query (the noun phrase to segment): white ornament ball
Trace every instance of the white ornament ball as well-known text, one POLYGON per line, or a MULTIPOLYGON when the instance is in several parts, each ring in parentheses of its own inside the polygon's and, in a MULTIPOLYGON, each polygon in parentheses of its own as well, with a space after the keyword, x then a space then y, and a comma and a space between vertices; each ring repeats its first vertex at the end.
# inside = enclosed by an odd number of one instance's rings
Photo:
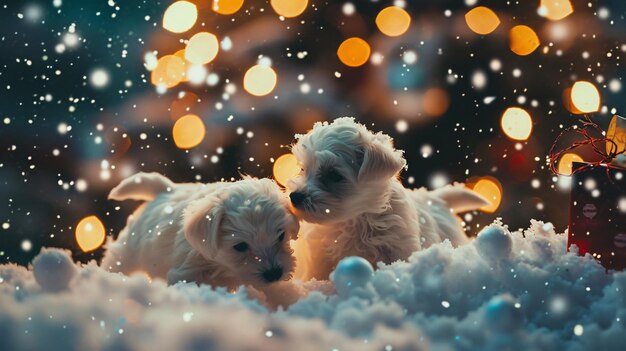
POLYGON ((39 254, 32 262, 32 268, 36 282, 40 285, 43 291, 52 292, 59 292, 67 289, 71 281, 77 273, 77 269, 70 257, 68 251, 51 248, 43 248, 39 254))
POLYGON ((491 260, 502 260, 510 257, 512 249, 512 241, 510 236, 502 226, 492 225, 491 226, 485 227, 478 235, 474 243, 479 253, 484 259, 491 260))
POLYGON ((334 284, 338 294, 341 296, 348 296, 355 288, 364 287, 367 283, 371 281, 374 271, 372 266, 368 261, 361 257, 355 256, 351 256, 343 259, 339 262, 334 272, 330 274, 330 279, 334 284))

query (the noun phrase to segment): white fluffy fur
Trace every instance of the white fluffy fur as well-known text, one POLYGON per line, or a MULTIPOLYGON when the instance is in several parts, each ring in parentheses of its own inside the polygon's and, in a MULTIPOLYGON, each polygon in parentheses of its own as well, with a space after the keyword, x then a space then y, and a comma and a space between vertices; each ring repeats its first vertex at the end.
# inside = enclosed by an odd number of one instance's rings
POLYGON ((131 199, 149 201, 130 216, 118 239, 109 243, 101 265, 109 270, 128 274, 134 271, 143 271, 152 277, 164 278, 171 284, 182 280, 209 283, 215 286, 233 287, 242 284, 247 284, 263 286, 269 280, 262 274, 281 266, 283 273, 278 280, 288 279, 293 273, 295 261, 289 242, 296 237, 299 227, 297 220, 290 211, 286 195, 272 180, 248 178, 234 182, 223 182, 207 184, 194 183, 176 184, 163 176, 155 173, 139 173, 125 180, 112 190, 109 197, 116 200, 131 199), (248 250, 239 253, 233 246, 243 242, 248 245, 248 250))
POLYGON ((363 257, 373 264, 380 261, 388 263, 407 258, 416 251, 447 239, 455 246, 465 243, 468 239, 454 213, 479 208, 487 204, 486 200, 459 184, 432 191, 405 189, 398 179, 398 173, 407 165, 402 152, 393 148, 392 138, 382 133, 374 134, 364 126, 355 122, 353 118, 343 117, 330 123, 317 123, 307 135, 298 135, 292 151, 303 167, 302 174, 289 184, 290 194, 296 215, 303 220, 301 232, 295 248, 298 259, 296 277, 303 279, 317 278, 326 279, 339 261, 344 257, 354 255, 363 257))

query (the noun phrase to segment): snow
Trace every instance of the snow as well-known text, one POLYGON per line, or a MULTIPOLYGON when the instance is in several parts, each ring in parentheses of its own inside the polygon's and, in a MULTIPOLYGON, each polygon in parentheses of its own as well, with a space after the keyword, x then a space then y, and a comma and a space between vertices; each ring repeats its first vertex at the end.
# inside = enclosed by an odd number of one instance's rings
POLYGON ((45 248, 29 268, 8 264, 0 267, 0 350, 34 350, 44 345, 47 351, 76 349, 129 350, 278 350, 282 349, 313 350, 538 350, 620 350, 626 343, 626 272, 608 272, 589 256, 582 257, 566 250, 566 235, 555 233, 552 225, 532 220, 529 229, 512 232, 497 220, 482 231, 474 242, 456 249, 446 242, 416 253, 406 262, 380 266, 372 273, 370 265, 357 258, 346 259, 332 277, 341 293, 336 295, 332 282, 286 282, 265 292, 243 287, 234 292, 191 284, 179 284, 169 287, 162 281, 151 281, 144 275, 125 276, 104 271, 93 262, 84 266, 74 265, 67 251, 45 248), (272 308, 276 300, 290 307, 272 308))

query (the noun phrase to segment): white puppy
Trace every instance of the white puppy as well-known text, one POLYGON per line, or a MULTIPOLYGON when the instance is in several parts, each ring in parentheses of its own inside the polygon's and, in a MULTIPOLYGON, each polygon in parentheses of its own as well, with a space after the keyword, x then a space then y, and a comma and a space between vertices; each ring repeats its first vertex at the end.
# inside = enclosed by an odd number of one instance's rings
POLYGON ((414 252, 447 239, 455 246, 464 243, 468 240, 455 213, 479 208, 489 203, 482 197, 458 184, 431 191, 424 189, 410 190, 404 188, 397 176, 406 164, 402 151, 394 149, 391 137, 381 133, 374 134, 351 118, 343 117, 330 123, 317 123, 307 135, 296 135, 297 142, 291 150, 303 167, 301 174, 289 183, 291 201, 297 216, 304 221, 296 247, 298 265, 295 276, 305 280, 310 278, 327 279, 339 260, 347 256, 362 256, 373 264, 380 261, 388 263, 407 258, 414 252))
POLYGON ((292 276, 295 260, 289 241, 295 238, 299 229, 298 221, 290 211, 287 196, 272 180, 248 178, 239 181, 204 184, 197 183, 175 184, 163 176, 156 173, 140 173, 126 179, 111 191, 108 198, 121 201, 129 199, 148 201, 132 215, 116 241, 109 243, 101 265, 111 271, 127 273, 142 270, 152 277, 165 278, 171 284, 182 280, 208 283, 215 286, 233 287, 241 284, 260 285, 286 279, 292 276))

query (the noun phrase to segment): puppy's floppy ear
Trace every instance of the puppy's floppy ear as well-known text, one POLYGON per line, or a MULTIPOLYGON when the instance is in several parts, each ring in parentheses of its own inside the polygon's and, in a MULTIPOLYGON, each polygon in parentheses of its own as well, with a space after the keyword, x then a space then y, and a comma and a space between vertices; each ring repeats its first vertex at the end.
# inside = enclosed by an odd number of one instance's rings
POLYGON ((194 249, 201 253, 204 258, 211 259, 217 255, 220 236, 220 226, 224 211, 224 206, 223 199, 219 196, 210 195, 192 202, 185 210, 183 224, 183 232, 186 239, 194 249))
POLYGON ((360 168, 358 174, 358 181, 385 180, 393 177, 405 167, 406 161, 403 156, 403 151, 394 149, 393 145, 392 138, 380 132, 378 134, 374 134, 365 135, 359 132, 359 136, 362 140, 362 148, 360 151, 362 159, 360 168))

